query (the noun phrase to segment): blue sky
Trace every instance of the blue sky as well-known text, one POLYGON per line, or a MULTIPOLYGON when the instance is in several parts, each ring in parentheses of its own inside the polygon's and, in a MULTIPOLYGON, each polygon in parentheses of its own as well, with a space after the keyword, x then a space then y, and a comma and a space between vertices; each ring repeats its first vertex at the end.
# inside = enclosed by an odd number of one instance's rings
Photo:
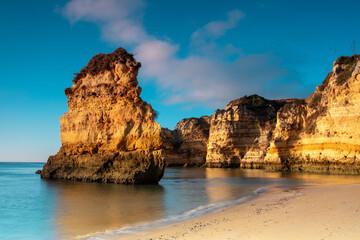
POLYGON ((0 2, 0 50, 1 54, 0 63, 1 76, 0 81, 0 161, 46 161, 48 156, 57 152, 61 144, 59 134, 59 117, 67 111, 67 100, 63 92, 64 88, 72 86, 73 73, 78 72, 97 52, 108 53, 121 46, 132 52, 142 64, 138 78, 143 91, 141 96, 160 113, 158 120, 163 127, 173 128, 178 120, 186 117, 211 115, 215 109, 224 107, 230 100, 255 93, 269 98, 306 97, 319 85, 331 69, 335 56, 346 55, 352 55, 351 45, 354 40, 360 46, 360 21, 358 17, 359 1, 256 1, 203 1, 89 0, 55 1, 43 0, 31 1, 9 0, 0 2))

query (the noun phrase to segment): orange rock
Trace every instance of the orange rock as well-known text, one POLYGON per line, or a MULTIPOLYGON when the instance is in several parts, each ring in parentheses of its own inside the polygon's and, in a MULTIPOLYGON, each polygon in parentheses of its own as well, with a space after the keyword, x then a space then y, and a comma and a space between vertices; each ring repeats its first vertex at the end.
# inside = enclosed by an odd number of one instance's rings
POLYGON ((264 160, 266 165, 269 170, 301 171, 327 173, 356 174, 360 174, 360 128, 358 127, 360 120, 360 79, 357 77, 360 71, 360 63, 359 56, 352 56, 350 57, 340 57, 334 64, 333 72, 329 73, 321 86, 317 87, 314 93, 308 98, 304 104, 296 104, 288 105, 278 112, 276 127, 274 131, 274 136, 264 160))
POLYGON ((101 54, 94 56, 73 80, 73 86, 64 91, 68 99, 68 105, 69 111, 60 118, 60 133, 62 144, 61 148, 56 156, 50 157, 42 172, 42 178, 56 178, 110 182, 133 183, 147 183, 145 176, 149 175, 149 184, 161 180, 164 168, 162 153, 161 127, 154 119, 154 109, 140 98, 141 89, 138 85, 137 76, 140 65, 126 50, 120 48, 109 54, 101 54), (126 155, 127 160, 136 161, 140 164, 140 168, 133 168, 136 164, 126 167, 127 163, 120 158, 126 155), (114 160, 123 167, 116 168, 108 168, 98 163, 114 164, 114 160), (80 166, 84 169, 78 175, 74 174, 74 166, 80 166), (159 168, 154 172, 147 172, 150 165, 154 169, 159 168), (136 179, 137 174, 143 176, 141 182, 136 179), (125 171, 129 179, 124 178, 125 171), (101 174, 94 173, 99 170, 101 174))

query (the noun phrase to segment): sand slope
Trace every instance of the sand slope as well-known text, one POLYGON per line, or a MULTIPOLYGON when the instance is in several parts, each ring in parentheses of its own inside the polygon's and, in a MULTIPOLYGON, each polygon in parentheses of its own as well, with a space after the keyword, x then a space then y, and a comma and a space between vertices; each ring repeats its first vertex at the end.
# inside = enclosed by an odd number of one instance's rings
POLYGON ((145 239, 149 240, 162 239, 179 239, 190 240, 213 239, 217 240, 244 239, 289 239, 293 240, 300 239, 360 239, 360 221, 358 221, 360 216, 360 184, 353 184, 349 185, 314 186, 302 188, 286 190, 285 192, 266 194, 253 201, 230 208, 219 212, 199 217, 195 219, 180 223, 140 233, 127 236, 122 236, 118 239, 145 239))

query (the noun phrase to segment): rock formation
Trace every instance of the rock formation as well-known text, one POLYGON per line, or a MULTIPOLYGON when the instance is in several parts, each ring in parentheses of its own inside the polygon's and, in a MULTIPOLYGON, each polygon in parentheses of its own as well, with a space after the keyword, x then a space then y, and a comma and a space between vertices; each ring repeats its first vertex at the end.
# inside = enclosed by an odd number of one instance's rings
POLYGON ((264 158, 272 136, 272 132, 275 127, 277 111, 287 102, 293 100, 268 100, 256 95, 251 96, 246 96, 231 102, 226 106, 225 110, 216 110, 211 118, 209 140, 206 159, 207 166, 214 167, 236 167, 240 166, 250 168, 263 168, 264 158))
MULTIPOLYGON (((360 174, 360 129, 357 125, 360 121, 360 55, 349 57, 340 57, 334 64, 333 72, 329 73, 321 85, 317 87, 314 93, 306 99, 300 99, 268 100, 256 95, 240 98, 229 103, 224 110, 218 110, 211 116, 209 136, 207 147, 206 165, 210 167, 227 167, 264 168, 268 170, 297 171, 328 173, 360 174)), ((194 153, 189 143, 189 153, 194 153)), ((204 137, 203 142, 207 142, 204 137)))
POLYGON ((268 170, 296 171, 359 174, 360 170, 360 130, 356 127, 360 119, 360 63, 359 56, 340 57, 334 64, 333 72, 329 73, 321 85, 317 87, 315 91, 311 96, 304 100, 291 99, 270 101, 257 96, 246 97, 230 102, 225 110, 217 110, 212 117, 207 155, 206 159, 208 166, 218 166, 222 167, 237 166, 255 168, 264 168, 268 170))
POLYGON ((360 129, 358 125, 360 121, 360 63, 359 56, 354 56, 350 57, 341 57, 334 63, 333 72, 329 73, 321 85, 317 87, 314 93, 305 102, 288 104, 277 113, 277 123, 274 131, 272 140, 265 159, 266 168, 276 170, 319 172, 360 174, 360 129))
POLYGON ((62 147, 55 156, 51 156, 41 172, 41 178, 124 183, 157 183, 163 175, 165 162, 169 166, 192 166, 227 167, 262 168, 270 170, 343 173, 360 174, 360 130, 357 126, 360 121, 360 56, 340 57, 334 64, 333 72, 329 73, 323 82, 309 98, 303 99, 268 100, 257 95, 247 96, 230 102, 224 110, 216 110, 212 117, 191 118, 180 120, 173 131, 161 127, 154 119, 156 114, 150 105, 140 98, 141 89, 138 85, 137 76, 140 63, 136 62, 132 55, 120 48, 110 54, 100 54, 92 58, 88 64, 75 77, 73 86, 65 90, 69 111, 60 118, 62 147))
POLYGON ((109 182, 132 184, 156 183, 161 179, 164 169, 164 163, 162 155, 162 148, 161 127, 154 119, 155 114, 151 106, 140 98, 141 89, 138 85, 137 76, 140 65, 126 50, 120 48, 109 54, 99 54, 93 57, 85 67, 75 76, 72 87, 65 90, 68 101, 69 111, 62 116, 60 120, 61 127, 60 132, 62 144, 61 148, 55 156, 50 156, 41 173, 41 177, 47 179, 64 179, 86 181, 109 182))
POLYGON ((172 131, 168 129, 163 129, 162 133, 164 144, 165 157, 165 161, 167 166, 200 166, 204 164, 206 159, 208 138, 209 138, 210 119, 207 115, 199 118, 192 118, 184 119, 177 123, 174 130, 172 131))

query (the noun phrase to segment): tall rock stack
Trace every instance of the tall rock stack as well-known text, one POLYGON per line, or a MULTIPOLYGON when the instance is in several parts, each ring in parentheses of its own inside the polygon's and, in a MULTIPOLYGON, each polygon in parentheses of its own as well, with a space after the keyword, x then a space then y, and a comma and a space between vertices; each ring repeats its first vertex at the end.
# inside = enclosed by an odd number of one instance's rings
POLYGON ((41 177, 47 179, 63 179, 85 181, 108 182, 131 184, 148 184, 157 183, 163 175, 164 169, 164 163, 162 153, 163 142, 161 136, 161 126, 154 121, 155 113, 151 106, 140 98, 141 89, 138 85, 137 76, 141 64, 135 61, 132 54, 127 53, 124 49, 120 48, 109 54, 99 54, 93 57, 85 67, 75 76, 72 87, 65 90, 68 101, 69 111, 62 116, 60 120, 61 127, 60 132, 62 146, 56 155, 50 156, 41 173, 41 177))

